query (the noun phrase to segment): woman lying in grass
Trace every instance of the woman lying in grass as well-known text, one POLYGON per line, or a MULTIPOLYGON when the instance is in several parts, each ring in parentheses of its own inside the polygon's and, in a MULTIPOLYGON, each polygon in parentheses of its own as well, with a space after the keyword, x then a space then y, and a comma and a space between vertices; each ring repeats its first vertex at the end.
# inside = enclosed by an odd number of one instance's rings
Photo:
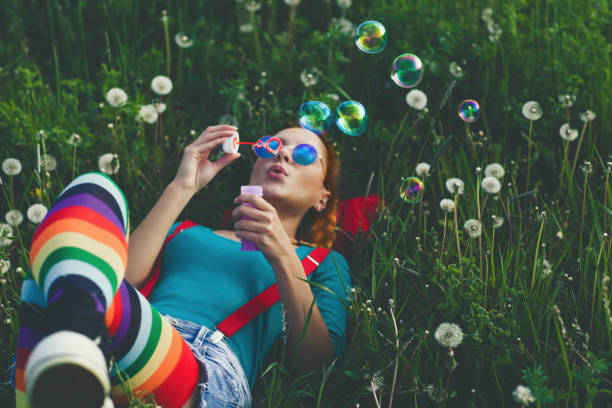
POLYGON ((235 199, 234 230, 214 230, 197 224, 174 222, 195 193, 207 185, 220 170, 241 155, 229 152, 213 163, 208 158, 212 150, 233 136, 237 129, 226 124, 207 128, 184 152, 177 174, 140 225, 130 235, 127 204, 119 188, 108 177, 94 172, 77 177, 60 195, 35 233, 31 249, 31 274, 24 280, 16 381, 18 406, 104 407, 126 404, 131 394, 141 397, 151 395, 163 407, 251 407, 251 391, 260 365, 277 339, 286 340, 298 373, 318 368, 335 354, 341 356, 345 347, 346 312, 340 300, 346 298, 351 284, 346 261, 338 253, 320 248, 330 248, 335 236, 339 160, 328 139, 301 128, 286 128, 275 134, 283 146, 270 157, 256 159, 248 184, 262 186, 264 195, 242 194, 235 199), (161 271, 151 292, 156 259, 162 248, 161 271), (241 239, 256 244, 256 251, 241 250, 241 239), (262 300, 250 301, 271 285, 262 300), (307 279, 331 290, 327 291, 308 284, 307 279), (136 288, 148 294, 150 302, 136 288))

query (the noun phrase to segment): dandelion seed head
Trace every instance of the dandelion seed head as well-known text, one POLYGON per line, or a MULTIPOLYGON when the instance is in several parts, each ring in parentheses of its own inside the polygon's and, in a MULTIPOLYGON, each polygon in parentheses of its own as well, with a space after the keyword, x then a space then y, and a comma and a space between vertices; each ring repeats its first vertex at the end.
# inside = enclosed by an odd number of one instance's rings
POLYGON ((463 333, 461 329, 457 324, 444 322, 440 324, 434 333, 434 336, 437 342, 444 347, 448 347, 452 348, 456 347, 461 344, 463 337, 463 333))
POLYGON ((244 34, 247 34, 253 32, 254 28, 253 24, 252 24, 248 22, 247 23, 241 24, 239 27, 239 31, 244 34))
POLYGON ((504 218, 503 217, 499 217, 495 215, 492 215, 493 224, 493 228, 496 229, 497 229, 503 226, 504 222, 504 218))
POLYGON ((303 70, 300 75, 300 78, 305 87, 309 87, 314 85, 318 82, 321 72, 321 71, 316 68, 312 68, 308 70, 307 69, 303 70))
POLYGON ((574 141, 578 136, 578 132, 576 129, 570 128, 570 126, 566 123, 565 123, 559 128, 559 133, 562 139, 569 141, 574 141))
POLYGON ((582 122, 587 123, 594 120, 596 118, 596 114, 593 112, 589 110, 586 111, 580 114, 580 118, 582 122))
POLYGON ((167 107, 168 106, 164 103, 157 102, 153 104, 153 105, 157 113, 160 114, 166 111, 167 107))
POLYGON ((9 211, 5 214, 5 219, 8 224, 15 227, 19 225, 23 222, 23 215, 20 210, 14 209, 9 211))
POLYGON ((422 163, 418 163, 415 170, 417 175, 418 176, 422 178, 423 178, 429 175, 430 167, 429 163, 424 162, 420 162, 422 163))
POLYGON ((462 67, 457 63, 453 61, 453 62, 450 63, 449 67, 449 71, 453 77, 457 78, 461 78, 465 75, 464 74, 462 67))
POLYGON ((31 223, 38 224, 45 218, 47 212, 47 207, 40 203, 38 203, 30 206, 27 211, 26 214, 31 223))
POLYGON ((0 247, 8 246, 12 243, 13 233, 13 229, 10 224, 0 223, 0 247))
POLYGON ((250 12, 254 12, 258 11, 261 7, 262 6, 261 3, 259 3, 253 0, 254 1, 250 1, 245 4, 245 9, 250 12))
POLYGON ((98 166, 100 170, 104 173, 108 175, 112 175, 117 173, 120 167, 119 159, 117 154, 107 153, 100 156, 98 160, 98 166))
POLYGON ((68 139, 68 143, 74 146, 78 145, 79 144, 81 139, 80 135, 73 133, 68 139))
POLYGON ((5 174, 9 176, 13 176, 18 174, 21 172, 22 168, 21 162, 18 159, 14 158, 8 158, 3 161, 2 165, 2 169, 5 174))
POLYGON ((351 7, 352 4, 352 0, 337 0, 337 4, 339 8, 343 9, 347 9, 351 7))
POLYGON ((485 7, 481 12, 481 19, 486 22, 488 22, 492 17, 493 11, 491 7, 485 7))
POLYGON ((454 209, 454 200, 448 199, 442 199, 440 202, 440 208, 444 211, 448 213, 453 211, 454 209))
POLYGON ((194 42, 195 41, 191 38, 190 38, 185 34, 181 32, 180 32, 175 35, 174 40, 175 38, 175 43, 181 48, 188 48, 192 46, 194 42))
POLYGON ((534 121, 538 120, 543 116, 543 111, 541 107, 538 102, 534 101, 528 101, 523 105, 522 109, 522 113, 525 118, 529 120, 534 121))
POLYGON ((566 108, 570 107, 574 104, 576 97, 575 95, 567 94, 561 94, 563 95, 559 95, 558 100, 562 108, 566 108))
POLYGON ((478 220, 474 219, 468 219, 464 224, 464 230, 468 233, 471 238, 476 238, 480 236, 482 232, 482 226, 480 222, 478 220))
POLYGON ((581 169, 585 175, 589 175, 593 173, 593 167, 591 162, 589 161, 584 161, 583 165, 581 165, 581 169))
POLYGON ((446 180, 445 185, 448 191, 452 194, 463 194, 464 192, 464 183, 461 179, 457 178, 450 178, 446 180))
POLYGON ((525 406, 526 406, 536 401, 531 391, 528 387, 522 385, 518 385, 512 394, 515 401, 525 406))
POLYGON ((485 169, 484 173, 486 177, 494 177, 498 179, 502 179, 504 177, 505 173, 503 166, 498 163, 492 163, 488 165, 487 165, 485 169))
POLYGON ((166 76, 158 75, 152 79, 151 85, 151 89, 156 93, 160 95, 165 95, 171 92, 173 85, 171 79, 166 76))
POLYGON ((0 273, 3 275, 9 271, 11 264, 9 260, 5 259, 1 259, 0 262, 0 273))
POLYGON ((490 176, 482 179, 481 186, 485 192, 489 193, 490 194, 496 194, 500 191, 501 187, 501 184, 497 178, 490 176))
POLYGON ((420 111, 426 108, 427 102, 427 97, 425 93, 417 89, 414 89, 407 93, 406 97, 406 101, 408 105, 412 108, 420 111))
POLYGON ((156 122, 158 118, 158 113, 156 109, 153 105, 143 105, 139 110, 138 114, 138 118, 139 118, 147 123, 152 124, 156 122))
POLYGON ((544 259, 542 261, 542 276, 545 277, 549 277, 552 272, 552 266, 550 262, 548 260, 544 259))
POLYGON ((432 384, 428 384, 424 389, 428 396, 432 401, 438 402, 442 402, 446 400, 446 395, 445 390, 432 384))
MULTIPOLYGON (((128 97, 124 90, 120 88, 111 88, 106 94, 106 100, 112 107, 117 108, 124 106, 127 102, 128 97)), ((101 104, 100 108, 102 108, 104 104, 101 104)))
POLYGON ((356 26, 349 20, 343 17, 338 18, 332 18, 330 25, 331 29, 339 32, 343 35, 348 36, 353 36, 356 32, 356 26))

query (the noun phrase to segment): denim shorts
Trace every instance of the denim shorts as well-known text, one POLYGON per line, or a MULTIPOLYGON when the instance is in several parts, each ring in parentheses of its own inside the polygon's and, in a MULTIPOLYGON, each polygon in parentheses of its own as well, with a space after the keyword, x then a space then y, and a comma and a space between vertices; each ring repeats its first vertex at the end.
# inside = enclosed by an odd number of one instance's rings
POLYGON ((202 389, 199 408, 223 408, 227 407, 238 408, 251 408, 251 394, 247 378, 238 359, 224 339, 215 344, 209 340, 214 331, 190 321, 176 318, 169 315, 164 315, 165 319, 169 321, 189 345, 194 355, 201 365, 201 376, 199 385, 202 389))

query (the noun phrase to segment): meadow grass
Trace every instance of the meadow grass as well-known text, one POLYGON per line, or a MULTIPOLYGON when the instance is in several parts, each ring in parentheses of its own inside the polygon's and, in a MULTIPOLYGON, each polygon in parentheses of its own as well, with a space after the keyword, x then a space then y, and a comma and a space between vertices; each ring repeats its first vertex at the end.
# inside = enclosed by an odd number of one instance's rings
MULTIPOLYGON (((449 1, 362 0, 343 10, 335 0, 303 0, 295 9, 278 0, 262 0, 260 10, 248 11, 243 1, 109 1, 99 2, 47 0, 39 4, 6 0, 0 20, 3 41, 0 47, 0 141, 2 158, 19 158, 23 168, 17 176, 2 175, 1 214, 17 208, 25 217, 0 248, 4 268, 0 288, 0 366, 2 407, 13 403, 8 370, 16 347, 20 284, 28 265, 28 247, 36 226, 25 214, 36 202, 48 206, 76 174, 98 170, 98 157, 109 152, 117 156, 120 169, 113 177, 129 199, 133 227, 139 223, 174 175, 183 148, 207 126, 227 121, 238 122, 242 140, 251 140, 284 127, 306 100, 321 100, 333 108, 346 99, 359 100, 369 112, 367 132, 354 138, 333 130, 329 133, 342 158, 341 199, 375 193, 385 200, 367 234, 358 234, 348 256, 354 288, 348 300, 347 354, 317 371, 297 376, 280 342, 264 363, 253 391, 255 407, 328 407, 409 406, 506 407, 521 405, 517 385, 529 386, 534 406, 601 407, 612 405, 612 333, 610 263, 612 212, 610 208, 612 64, 610 60, 612 21, 608 3, 569 0, 449 1), (418 111, 406 105, 406 91, 389 80, 391 61, 404 51, 416 54, 424 61, 424 79, 416 86, 428 96, 427 110, 418 111), (368 55, 355 48, 347 21, 357 24, 368 19, 382 21, 389 33, 388 45, 382 53, 368 55), (410 205, 398 193, 403 179, 413 175, 418 162, 430 163, 422 201, 410 205), (487 193, 481 186, 486 166, 499 162, 505 170, 499 193, 487 193), (444 346, 434 338, 442 322, 456 323, 464 333, 459 345, 444 346), (480 118, 468 126, 456 115, 460 100, 476 99, 482 108, 480 118), (141 105, 167 103, 167 109, 152 125, 136 119, 141 105), (149 85, 157 74, 172 78, 173 91, 160 98, 149 85), (105 99, 106 92, 117 86, 129 95, 125 107, 113 108, 105 99), (528 100, 538 101, 544 112, 540 120, 528 120, 520 111, 528 100), (454 176, 465 182, 463 194, 451 194, 444 183, 454 176), (468 219, 479 220, 483 231, 474 239, 462 228, 468 219), (579 133, 574 141, 564 141, 558 130, 566 122, 579 133), (52 154, 58 162, 54 169, 39 165, 38 155, 52 154), (194 43, 181 49, 173 37, 181 31, 194 43), (314 84, 305 87, 299 76, 316 68, 314 84), (454 212, 443 212, 438 203, 446 197, 455 203, 454 212), (582 122, 579 115, 589 109, 597 114, 593 121, 582 122), (80 135, 79 144, 67 143, 73 133, 80 135), (481 16, 486 7, 492 8, 489 22, 481 16), (461 74, 449 70, 452 62, 461 67, 461 74), (569 107, 561 95, 576 97, 569 107)), ((220 173, 186 208, 180 217, 215 227, 248 176, 255 156, 245 151, 241 159, 220 173)), ((151 404, 134 399, 134 407, 151 404)))

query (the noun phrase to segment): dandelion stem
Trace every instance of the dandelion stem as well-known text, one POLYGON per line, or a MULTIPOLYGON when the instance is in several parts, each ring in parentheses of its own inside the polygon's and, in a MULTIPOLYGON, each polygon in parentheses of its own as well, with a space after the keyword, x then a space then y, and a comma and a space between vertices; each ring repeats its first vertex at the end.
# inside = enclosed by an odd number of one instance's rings
POLYGON ((538 259, 540 244, 542 234, 545 221, 545 217, 542 217, 542 220, 538 236, 535 255, 534 260, 532 272, 532 278, 530 288, 532 291, 535 283, 535 275, 538 259))
POLYGON ((458 193, 455 193, 454 198, 454 206, 453 210, 454 220, 454 224, 456 240, 458 256, 458 261, 460 272, 460 279, 462 279, 462 266, 461 262, 462 258, 460 247, 459 237, 458 232, 457 211, 457 209, 458 193))
POLYGON ((396 350, 395 362, 394 367, 394 372, 392 384, 391 393, 389 403, 389 408, 393 407, 392 406, 393 399, 398 371, 399 357, 400 350, 398 330, 396 320, 393 311, 393 307, 391 304, 389 308, 390 310, 390 315, 391 315, 394 327, 395 338, 396 350))
POLYGON ((295 18, 296 13, 297 5, 295 5, 290 7, 289 18, 287 36, 287 48, 290 49, 291 47, 293 36, 293 30, 295 18))
POLYGON ((164 30, 165 42, 166 54, 167 76, 170 77, 171 75, 171 66, 170 41, 169 36, 168 21, 166 13, 167 13, 166 10, 163 10, 162 15, 162 19, 164 30))
MULTIPOLYGON (((609 166, 606 170, 605 186, 604 190, 604 194, 603 205, 604 209, 608 208, 607 205, 608 194, 609 188, 609 182, 610 168, 609 166)), ((604 211, 603 230, 606 231, 607 229, 607 211, 604 211)))
POLYGON ((530 179, 531 161, 531 156, 532 140, 533 120, 530 120, 528 143, 527 174, 525 190, 529 188, 530 179))
POLYGON ((583 139, 587 125, 589 122, 587 119, 584 124, 582 129, 580 138, 577 147, 571 170, 571 177, 573 178, 574 175, 578 157, 580 149, 583 139))
POLYGON ((375 384, 374 383, 373 378, 371 378, 370 381, 372 391, 375 403, 377 408, 381 408, 380 404, 377 397, 375 384))
POLYGON ((443 235, 443 239, 441 249, 441 263, 445 262, 444 261, 444 254, 445 241, 447 225, 447 217, 448 213, 445 212, 444 219, 443 235))
POLYGON ((588 171, 585 171, 585 175, 583 187, 583 197, 581 215, 580 229, 579 238, 579 252, 582 248, 582 243, 584 219, 585 212, 586 196, 587 189, 588 171))
MULTIPOLYGON (((491 273, 492 287, 494 288, 496 284, 495 274, 494 259, 495 245, 494 247, 495 239, 495 228, 493 228, 492 232, 491 253, 490 261, 491 265, 491 273)), ((488 281, 487 284, 488 286, 488 281)))
POLYGON ((500 203, 501 204, 505 214, 508 221, 509 237, 509 241, 511 245, 512 243, 513 234, 511 222, 510 215, 505 205, 502 197, 500 192, 498 192, 498 195, 500 203))
POLYGON ((72 170, 72 174, 71 179, 74 179, 75 171, 76 153, 76 149, 77 147, 76 142, 73 146, 73 157, 72 170))

